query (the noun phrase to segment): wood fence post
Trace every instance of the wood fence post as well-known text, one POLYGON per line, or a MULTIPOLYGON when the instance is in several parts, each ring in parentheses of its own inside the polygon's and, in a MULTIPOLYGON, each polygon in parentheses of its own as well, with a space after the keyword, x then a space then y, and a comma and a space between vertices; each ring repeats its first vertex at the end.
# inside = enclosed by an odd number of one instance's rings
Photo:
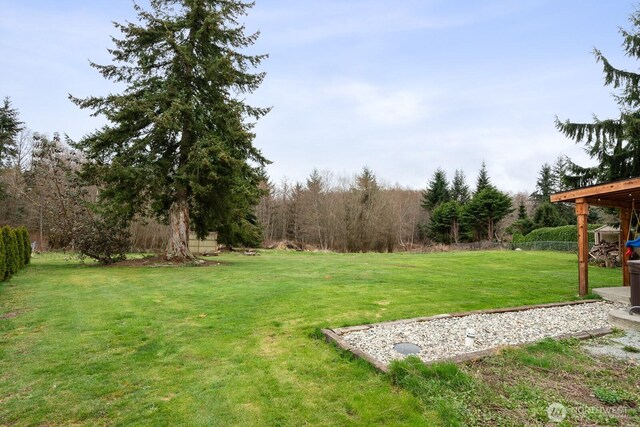
POLYGON ((585 296, 588 292, 588 276, 589 254, 588 229, 588 220, 589 206, 583 198, 581 198, 576 200, 575 208, 577 217, 578 245, 579 275, 579 296, 585 296))
POLYGON ((628 208, 620 208, 620 220, 621 224, 620 243, 620 248, 619 250, 622 267, 623 277, 623 286, 630 286, 630 278, 628 266, 627 262, 629 258, 626 254, 626 248, 625 244, 629 236, 630 223, 631 217, 631 210, 628 208))

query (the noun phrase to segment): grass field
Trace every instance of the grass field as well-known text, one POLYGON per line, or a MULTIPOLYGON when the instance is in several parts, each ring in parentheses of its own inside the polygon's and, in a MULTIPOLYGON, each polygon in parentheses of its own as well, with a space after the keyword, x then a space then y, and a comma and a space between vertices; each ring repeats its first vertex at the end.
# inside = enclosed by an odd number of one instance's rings
MULTIPOLYGON (((255 258, 231 253, 216 258, 223 264, 205 267, 98 267, 65 260, 61 254, 35 257, 31 266, 0 287, 0 425, 148 425, 413 425, 448 424, 433 402, 317 338, 317 328, 343 326, 451 312, 571 300, 577 297, 577 256, 551 252, 509 252, 505 251, 428 254, 344 254, 265 252, 255 258)), ((620 284, 620 269, 590 269, 590 286, 612 286, 620 284)))

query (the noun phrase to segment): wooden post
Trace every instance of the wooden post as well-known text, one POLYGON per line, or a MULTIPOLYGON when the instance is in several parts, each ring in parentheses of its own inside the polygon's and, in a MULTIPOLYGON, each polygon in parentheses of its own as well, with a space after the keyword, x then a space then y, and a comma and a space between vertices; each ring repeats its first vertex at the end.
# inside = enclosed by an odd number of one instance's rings
POLYGON ((631 210, 628 208, 620 208, 620 220, 621 224, 620 243, 620 257, 622 265, 623 279, 623 286, 630 286, 630 279, 628 266, 627 262, 629 258, 626 254, 626 248, 625 244, 629 236, 629 232, 631 215, 631 210))
POLYGON ((589 258, 588 229, 588 220, 589 206, 583 198, 581 198, 576 200, 575 206, 577 218, 578 244, 579 276, 579 296, 585 296, 588 292, 588 272, 589 258))

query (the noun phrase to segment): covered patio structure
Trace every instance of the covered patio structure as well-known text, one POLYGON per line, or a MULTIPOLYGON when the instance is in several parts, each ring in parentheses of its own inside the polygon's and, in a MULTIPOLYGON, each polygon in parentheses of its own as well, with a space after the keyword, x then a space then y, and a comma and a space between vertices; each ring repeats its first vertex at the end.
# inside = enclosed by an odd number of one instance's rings
POLYGON ((620 236, 620 250, 623 276, 622 281, 623 286, 629 286, 630 282, 629 272, 627 263, 628 259, 624 246, 629 232, 632 210, 640 208, 640 178, 631 178, 562 192, 551 195, 549 200, 553 203, 566 202, 574 203, 577 217, 578 241, 578 255, 579 265, 578 269, 579 291, 580 297, 588 294, 588 273, 589 255, 588 232, 588 220, 589 206, 599 206, 617 208, 619 212, 621 232, 620 236))

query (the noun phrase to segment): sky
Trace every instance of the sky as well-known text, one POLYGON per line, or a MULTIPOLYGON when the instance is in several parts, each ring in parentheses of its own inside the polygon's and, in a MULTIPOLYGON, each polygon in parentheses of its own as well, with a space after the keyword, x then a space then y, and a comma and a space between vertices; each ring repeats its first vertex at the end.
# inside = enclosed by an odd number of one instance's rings
MULTIPOLYGON (((629 28, 628 20, 637 3, 618 0, 258 0, 243 20, 248 32, 260 31, 260 38, 249 52, 270 54, 259 70, 268 73, 263 85, 246 99, 251 105, 272 107, 272 111, 257 123, 255 144, 272 163, 267 169, 272 181, 304 181, 314 168, 341 176, 353 176, 365 166, 373 170, 382 183, 422 190, 437 168, 442 168, 451 179, 456 169, 463 170, 471 187, 484 160, 493 183, 506 192, 532 192, 541 166, 564 154, 582 165, 592 164, 581 147, 555 130, 554 117, 581 122, 618 115, 611 88, 603 86, 602 65, 595 62, 592 49, 597 48, 616 65, 636 70, 637 64, 623 55, 618 27, 629 28)), ((79 97, 103 95, 123 90, 90 67, 89 62, 110 63, 111 36, 120 35, 111 23, 136 20, 131 0, 0 0, 0 97, 9 96, 25 124, 33 131, 50 134, 60 131, 76 140, 106 123, 68 101, 69 94, 79 97)))

